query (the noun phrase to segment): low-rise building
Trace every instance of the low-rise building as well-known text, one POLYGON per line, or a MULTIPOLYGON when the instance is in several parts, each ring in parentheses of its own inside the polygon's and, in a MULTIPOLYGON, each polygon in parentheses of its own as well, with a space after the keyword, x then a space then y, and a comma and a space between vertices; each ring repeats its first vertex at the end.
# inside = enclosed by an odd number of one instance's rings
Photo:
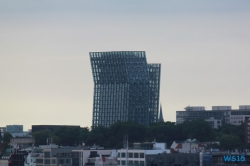
POLYGON ((104 166, 106 162, 107 163, 116 164, 116 157, 115 159, 114 157, 112 161, 112 155, 111 157, 112 150, 110 150, 108 150, 98 146, 86 147, 62 147, 52 144, 48 145, 43 145, 38 147, 40 148, 33 148, 27 157, 25 161, 25 166, 59 166, 57 165, 64 166, 84 166, 91 165, 104 166))
POLYGON ((218 151, 216 152, 208 152, 202 153, 204 152, 194 153, 169 153, 171 154, 165 153, 160 154, 162 153, 152 155, 148 155, 146 156, 146 160, 147 166, 249 166, 250 164, 250 153, 246 152, 238 153, 240 152, 233 152, 229 151, 223 152, 218 151))
POLYGON ((3 141, 0 141, 0 155, 4 150, 4 145, 3 141))
POLYGON ((0 158, 0 166, 8 166, 9 162, 10 161, 8 161, 10 157, 10 153, 1 153, 0 158))
POLYGON ((228 151, 224 152, 213 152, 209 154, 211 157, 212 162, 212 166, 245 166, 249 166, 250 164, 250 153, 245 151, 241 152, 241 153, 237 151, 234 152, 228 151))
POLYGON ((57 165, 66 166, 72 166, 72 150, 76 148, 72 147, 59 147, 56 145, 52 144, 50 145, 43 145, 36 149, 32 149, 32 152, 30 153, 29 154, 25 161, 25 166, 49 166, 47 165, 54 166, 59 166, 57 165))
POLYGON ((140 166, 146 166, 146 156, 149 155, 161 153, 170 153, 170 149, 166 149, 166 143, 159 143, 153 142, 151 143, 134 143, 134 147, 132 148, 122 149, 118 150, 118 159, 117 157, 118 162, 117 166, 125 166, 123 165, 131 166, 135 166, 133 165, 140 166))
POLYGON ((240 125, 244 122, 245 118, 250 117, 250 105, 241 105, 240 104, 239 109, 232 109, 231 106, 212 106, 212 110, 205 110, 205 107, 201 106, 189 106, 185 108, 185 111, 176 111, 176 123, 179 124, 184 122, 185 121, 189 121, 199 119, 203 119, 209 123, 211 127, 216 128, 223 125, 224 124, 229 123, 235 125, 240 125))
POLYGON ((157 154, 151 154, 146 156, 146 160, 147 166, 199 166, 200 164, 200 157, 199 153, 164 153, 161 153, 157 154))
POLYGON ((19 148, 12 148, 8 146, 10 148, 6 148, 5 151, 0 154, 0 166, 24 166, 24 162, 28 154, 28 152, 27 151, 19 150, 19 148))
POLYGON ((250 106, 248 105, 240 105, 238 110, 232 110, 230 113, 230 122, 228 123, 235 125, 241 125, 243 122, 244 124, 244 122, 246 118, 250 118, 250 106))
POLYGON ((106 157, 110 157, 113 150, 109 149, 99 148, 84 148, 82 149, 78 149, 72 150, 73 156, 73 166, 78 166, 93 165, 98 164, 96 165, 101 166, 106 162, 103 159, 106 157), (101 157, 102 161, 101 163, 100 159, 101 157))
POLYGON ((70 129, 74 128, 75 129, 80 129, 80 126, 63 125, 32 125, 32 127, 31 131, 34 132, 45 130, 48 130, 55 131, 61 128, 70 129))
POLYGON ((23 125, 7 125, 6 128, 6 132, 13 133, 22 133, 23 131, 23 125))
POLYGON ((189 106, 185 108, 185 111, 176 111, 176 123, 179 124, 184 123, 182 122, 187 121, 199 119, 203 119, 209 123, 211 127, 216 128, 224 124, 228 121, 229 112, 228 107, 230 106, 214 106, 212 107, 216 110, 208 110, 210 111, 205 110, 205 107, 200 107, 202 106, 197 107, 189 106), (224 110, 222 109, 225 108, 224 110))
POLYGON ((245 142, 245 144, 246 144, 250 143, 250 118, 245 118, 244 127, 245 142))
POLYGON ((31 137, 18 137, 14 138, 11 138, 10 141, 10 145, 12 146, 20 144, 31 144, 35 143, 35 139, 31 137))
POLYGON ((217 144, 219 145, 220 143, 216 141, 210 142, 199 142, 198 140, 194 139, 186 139, 188 140, 177 142, 179 141, 174 141, 170 147, 171 151, 174 153, 195 153, 204 152, 206 147, 209 145, 213 144, 217 144))
POLYGON ((6 132, 6 127, 0 127, 0 133, 2 134, 6 132))
POLYGON ((29 135, 27 134, 31 133, 27 131, 23 131, 23 125, 6 125, 6 127, 0 127, 0 132, 2 135, 3 136, 6 132, 11 134, 13 138, 14 137, 25 137, 29 135))

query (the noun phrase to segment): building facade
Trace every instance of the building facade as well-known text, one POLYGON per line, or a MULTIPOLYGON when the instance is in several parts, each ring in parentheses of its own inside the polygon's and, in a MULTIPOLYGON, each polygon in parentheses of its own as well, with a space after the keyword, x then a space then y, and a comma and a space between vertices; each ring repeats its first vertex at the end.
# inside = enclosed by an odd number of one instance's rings
POLYGON ((159 100, 160 82, 161 64, 147 64, 146 55, 144 51, 116 51, 114 52, 90 52, 90 58, 94 83, 93 112, 92 126, 102 126, 107 127, 116 122, 117 121, 135 121, 143 125, 147 125, 158 120, 159 100))
POLYGON ((205 107, 193 107, 189 106, 185 108, 187 110, 183 111, 176 111, 176 123, 179 124, 185 122, 183 121, 187 121, 199 119, 203 119, 209 123, 211 127, 216 128, 228 122, 229 121, 230 111, 231 110, 221 108, 229 108, 227 107, 214 106, 212 107, 216 110, 205 110, 205 107))
POLYGON ((250 118, 250 105, 241 105, 240 104, 239 109, 232 109, 231 106, 212 106, 212 110, 205 110, 205 107, 197 107, 189 106, 185 108, 187 110, 183 111, 176 111, 176 123, 179 124, 185 122, 183 121, 188 121, 198 119, 203 119, 209 123, 211 127, 217 128, 222 125, 226 123, 228 123, 234 125, 240 125, 244 122, 246 118, 250 118))
POLYGON ((105 161, 108 160, 111 161, 111 164, 117 165, 116 157, 112 162, 109 158, 114 150, 116 153, 116 150, 106 149, 95 149, 92 148, 88 149, 84 149, 72 150, 72 157, 73 165, 71 166, 82 166, 91 165, 102 166, 109 163, 105 161))
POLYGON ((73 165, 72 158, 72 150, 75 148, 69 147, 59 147, 56 145, 43 145, 38 148, 33 150, 32 152, 27 155, 27 158, 25 158, 24 166, 59 166, 57 165, 66 166, 71 166, 73 165))
POLYGON ((246 144, 250 143, 250 118, 245 118, 244 127, 245 142, 245 144, 246 144))
POLYGON ((249 166, 250 164, 250 155, 247 151, 247 153, 231 152, 210 152, 206 151, 208 152, 190 153, 169 153, 171 154, 163 153, 155 154, 146 156, 146 166, 249 166))
POLYGON ((10 144, 8 145, 12 145, 13 147, 13 145, 24 144, 34 144, 35 143, 35 139, 31 137, 18 137, 16 138, 11 138, 10 140, 10 144))
POLYGON ((10 133, 22 133, 23 131, 23 125, 7 125, 6 127, 6 131, 10 133))
POLYGON ((44 130, 48 130, 55 131, 62 128, 66 130, 67 129, 80 129, 80 126, 63 125, 32 125, 32 132, 35 132, 44 130))
POLYGON ((6 131, 6 127, 0 127, 0 130, 1 134, 5 133, 6 131))
MULTIPOLYGON (((161 153, 157 154, 151 154, 146 156, 146 166, 200 166, 200 157, 198 153, 170 153, 172 154, 164 153, 161 153)), ((210 166, 212 165, 208 165, 206 166, 210 166)))
POLYGON ((171 153, 169 149, 166 149, 166 143, 158 143, 154 142, 152 143, 134 143, 134 147, 132 148, 125 149, 121 149, 117 151, 118 153, 117 162, 118 160, 117 166, 145 166, 147 165, 146 160, 146 156, 150 155, 163 154, 161 153, 167 154, 171 153))
POLYGON ((239 110, 232 110, 230 113, 230 123, 234 125, 241 125, 245 120, 246 119, 250 118, 250 106, 248 105, 241 105, 240 107, 239 105, 239 110))
POLYGON ((112 156, 112 152, 116 154, 116 150, 105 149, 102 147, 97 146, 87 147, 64 147, 53 144, 49 144, 51 145, 41 145, 37 148, 33 148, 27 156, 26 160, 25 158, 24 166, 85 166, 89 165, 104 166, 105 163, 108 163, 116 164, 116 158, 112 159, 111 161, 112 156), (106 162, 105 158, 109 161, 106 162), (100 160, 101 157, 101 162, 100 160))

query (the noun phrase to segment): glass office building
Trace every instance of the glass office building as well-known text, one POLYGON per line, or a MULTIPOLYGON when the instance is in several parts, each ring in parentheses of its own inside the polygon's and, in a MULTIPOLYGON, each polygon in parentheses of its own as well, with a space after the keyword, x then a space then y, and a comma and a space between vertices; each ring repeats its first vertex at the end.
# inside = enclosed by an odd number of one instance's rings
POLYGON ((103 126, 108 127, 117 121, 135 121, 143 125, 147 125, 153 122, 157 122, 158 118, 159 100, 160 80, 161 64, 147 64, 146 55, 144 51, 115 51, 113 52, 91 52, 90 57, 94 82, 93 116, 92 123, 93 126, 103 126))

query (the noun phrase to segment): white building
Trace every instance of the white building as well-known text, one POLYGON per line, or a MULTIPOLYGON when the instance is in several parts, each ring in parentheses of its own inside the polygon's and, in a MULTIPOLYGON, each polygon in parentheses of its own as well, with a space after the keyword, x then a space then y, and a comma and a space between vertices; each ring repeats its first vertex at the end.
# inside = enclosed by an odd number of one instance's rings
POLYGON ((187 139, 187 140, 180 142, 178 142, 174 141, 171 146, 170 149, 176 152, 183 153, 195 153, 204 152, 204 151, 208 144, 209 145, 214 144, 218 144, 219 146, 220 142, 214 142, 216 141, 208 142, 198 142, 198 140, 194 139, 187 139))
POLYGON ((109 163, 116 164, 116 150, 107 150, 101 147, 97 147, 96 145, 93 149, 93 147, 61 147, 57 145, 53 144, 49 144, 51 145, 43 145, 39 146, 39 148, 30 149, 31 151, 28 155, 25 161, 24 165, 27 166, 59 166, 57 165, 66 166, 78 165, 80 166, 91 165, 102 166, 107 165, 104 163, 109 163), (113 155, 110 154, 113 153, 113 155))
POLYGON ((163 153, 170 153, 170 149, 166 149, 166 143, 135 143, 134 146, 134 148, 130 149, 122 149, 118 150, 118 159, 117 157, 118 162, 117 166, 122 166, 126 165, 128 166, 133 165, 142 166, 146 166, 146 155, 156 154, 163 153), (147 145, 152 145, 152 148, 150 149, 147 145), (144 145, 142 146, 137 146, 139 145, 144 145), (147 146, 144 146, 145 145, 147 146))
POLYGON ((54 166, 60 165, 65 166, 72 166, 72 149, 73 151, 74 147, 60 147, 56 145, 52 144, 48 145, 43 145, 39 146, 39 148, 30 149, 31 151, 28 155, 24 163, 25 166, 43 166, 47 165, 54 166))
POLYGON ((88 163, 95 163, 95 165, 102 166, 103 166, 105 162, 102 160, 102 156, 111 156, 111 153, 116 150, 110 150, 100 149, 96 148, 98 149, 82 149, 72 150, 73 155, 73 159, 74 158, 79 160, 79 166, 84 166, 88 163))
POLYGON ((10 156, 11 155, 5 154, 1 156, 0 161, 0 166, 8 166, 9 162, 8 160, 10 156))
POLYGON ((239 110, 232 110, 230 113, 230 122, 228 123, 235 125, 240 125, 244 122, 246 118, 250 118, 250 105, 240 105, 239 108, 239 110))

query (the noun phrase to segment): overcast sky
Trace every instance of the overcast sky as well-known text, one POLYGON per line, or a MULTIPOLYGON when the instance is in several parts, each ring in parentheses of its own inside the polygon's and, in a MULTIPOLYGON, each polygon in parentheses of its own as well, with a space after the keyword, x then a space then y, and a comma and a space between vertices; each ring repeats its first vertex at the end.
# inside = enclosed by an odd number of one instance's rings
POLYGON ((89 56, 89 52, 106 51, 146 51, 147 63, 162 63, 160 98, 162 104, 164 120, 176 122, 175 111, 182 110, 187 106, 205 106, 208 111, 212 106, 227 105, 237 109, 239 105, 250 105, 250 0, 166 0, 162 1, 142 0, 107 0, 103 1, 67 0, 42 0, 38 1, 30 0, 0 0, 0 127, 12 124, 23 124, 25 130, 30 129, 32 124, 71 125, 79 125, 83 127, 90 127, 92 123, 93 83, 89 56))

